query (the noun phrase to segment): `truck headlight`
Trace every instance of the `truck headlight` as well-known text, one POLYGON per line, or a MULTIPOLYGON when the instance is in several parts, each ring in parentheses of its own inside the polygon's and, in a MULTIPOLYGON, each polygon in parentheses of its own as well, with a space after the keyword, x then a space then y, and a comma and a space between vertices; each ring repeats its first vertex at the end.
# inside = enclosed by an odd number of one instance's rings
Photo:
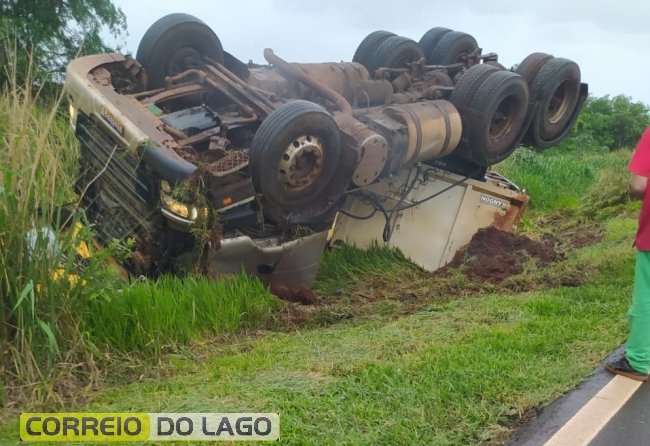
POLYGON ((72 129, 72 130, 76 130, 76 125, 78 113, 78 109, 72 104, 71 100, 73 99, 69 98, 69 122, 72 129))
POLYGON ((184 203, 172 197, 171 192, 171 187, 167 181, 161 181, 161 197, 162 211, 165 216, 176 223, 185 226, 190 226, 195 224, 198 220, 207 218, 208 209, 204 207, 197 207, 193 205, 184 203))

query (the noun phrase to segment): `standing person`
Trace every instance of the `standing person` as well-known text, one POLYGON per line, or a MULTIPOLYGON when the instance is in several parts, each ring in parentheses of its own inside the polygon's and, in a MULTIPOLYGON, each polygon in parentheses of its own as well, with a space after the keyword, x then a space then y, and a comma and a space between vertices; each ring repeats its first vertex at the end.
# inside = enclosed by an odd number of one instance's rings
POLYGON ((629 188, 630 198, 643 200, 639 217, 637 233, 634 242, 637 251, 636 255, 632 302, 628 312, 629 335, 624 356, 616 362, 606 364, 606 369, 615 374, 621 375, 639 381, 647 381, 650 370, 650 192, 646 193, 650 171, 650 127, 644 131, 635 149, 628 167, 632 175, 629 188))

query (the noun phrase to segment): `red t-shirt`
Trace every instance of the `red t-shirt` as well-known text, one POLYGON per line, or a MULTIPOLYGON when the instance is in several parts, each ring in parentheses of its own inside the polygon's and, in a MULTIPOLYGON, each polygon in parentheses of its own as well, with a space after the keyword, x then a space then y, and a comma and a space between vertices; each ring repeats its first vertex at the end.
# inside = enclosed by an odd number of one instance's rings
MULTIPOLYGON (((650 127, 644 131, 644 132, 637 144, 628 167, 629 172, 640 176, 650 177, 650 127)), ((637 233, 634 244, 638 250, 645 251, 650 251, 650 199, 648 191, 644 195, 641 211, 639 217, 637 233)))

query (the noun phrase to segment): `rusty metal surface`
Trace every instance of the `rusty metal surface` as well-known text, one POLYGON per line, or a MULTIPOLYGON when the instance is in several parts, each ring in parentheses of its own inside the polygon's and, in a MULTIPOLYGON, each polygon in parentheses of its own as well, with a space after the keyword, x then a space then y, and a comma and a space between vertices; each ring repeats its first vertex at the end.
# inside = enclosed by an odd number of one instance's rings
POLYGON ((341 112, 352 115, 353 111, 349 102, 339 93, 327 85, 316 79, 310 77, 304 72, 295 66, 285 61, 273 53, 273 51, 268 48, 264 50, 264 56, 267 61, 272 64, 284 75, 300 81, 319 92, 334 104, 341 112))
MULTIPOLYGON (((144 105, 146 105, 164 102, 194 94, 198 94, 205 93, 206 90, 204 86, 199 84, 189 84, 162 90, 155 90, 155 94, 140 99, 140 102, 144 105)), ((134 95, 137 99, 147 92, 134 95)))
POLYGON ((508 206, 504 213, 500 212, 495 212, 492 226, 496 227, 498 229, 509 232, 516 228, 520 222, 527 207, 530 198, 524 194, 519 194, 510 198, 510 206, 508 206))
POLYGON ((241 151, 230 151, 216 161, 210 162, 207 168, 212 175, 219 176, 225 176, 247 166, 249 162, 249 158, 248 154, 241 151))
MULTIPOLYGON (((165 80, 167 88, 146 94, 139 92, 131 96, 118 95, 112 88, 109 75, 103 66, 107 63, 127 62, 118 56, 103 60, 101 66, 94 68, 95 81, 102 94, 124 112, 128 121, 137 122, 141 140, 144 134, 157 145, 170 149, 172 158, 182 152, 182 158, 192 161, 192 152, 180 147, 195 146, 211 138, 223 136, 229 127, 260 122, 279 104, 273 94, 287 94, 304 95, 305 90, 295 86, 302 82, 347 115, 353 115, 353 110, 348 98, 356 105, 370 106, 384 103, 392 98, 406 103, 422 100, 424 96, 439 97, 439 88, 447 88, 451 80, 438 67, 430 69, 417 64, 412 70, 400 69, 401 74, 391 83, 384 79, 371 79, 363 65, 352 63, 290 64, 268 50, 264 53, 274 68, 250 70, 250 84, 238 78, 219 63, 185 71, 165 80), (166 104, 185 97, 209 95, 211 90, 218 91, 239 108, 239 116, 224 120, 219 127, 191 135, 160 123, 158 117, 134 103, 125 105, 127 99, 135 100, 146 106, 166 104), (402 90, 401 96, 391 93, 393 89, 402 90)), ((391 151, 401 151, 403 133, 407 133, 407 152, 403 162, 411 162, 448 154, 455 148, 459 134, 456 122, 458 117, 450 103, 441 104, 432 107, 417 105, 395 106, 383 109, 384 113, 402 124, 405 130, 398 130, 397 134, 380 134, 356 120, 338 120, 344 142, 358 152, 358 167, 353 178, 354 185, 364 186, 373 182, 380 176, 387 158, 398 159, 391 151), (441 119, 434 118, 431 110, 437 110, 441 119)), ((95 61, 89 60, 85 63, 90 67, 95 61)), ((426 101, 421 104, 436 104, 426 101)))
MULTIPOLYGON (((150 140, 162 147, 170 149, 176 148, 176 144, 172 137, 161 129, 161 122, 150 113, 144 109, 138 101, 130 96, 119 94, 110 83, 106 84, 106 71, 104 67, 111 64, 125 62, 125 57, 119 54, 101 54, 82 57, 71 62, 68 67, 67 72, 66 88, 76 106, 88 115, 98 120, 116 139, 120 140, 133 151, 145 141, 150 140), (111 117, 121 125, 122 129, 111 127, 108 121, 111 117), (94 69, 99 69, 96 79, 94 73, 94 69)), ((171 150, 170 156, 175 157, 182 163, 181 158, 171 150)))
POLYGON ((353 183, 358 186, 365 186, 373 182, 382 172, 388 157, 389 146, 385 138, 352 116, 342 113, 336 113, 334 118, 343 135, 343 142, 357 153, 357 164, 352 177, 353 183))
POLYGON ((348 101, 352 101, 363 82, 376 82, 370 80, 370 76, 366 68, 362 65, 357 63, 350 62, 330 63, 292 63, 291 65, 302 72, 311 79, 315 79, 319 82, 335 91, 347 99, 348 101))

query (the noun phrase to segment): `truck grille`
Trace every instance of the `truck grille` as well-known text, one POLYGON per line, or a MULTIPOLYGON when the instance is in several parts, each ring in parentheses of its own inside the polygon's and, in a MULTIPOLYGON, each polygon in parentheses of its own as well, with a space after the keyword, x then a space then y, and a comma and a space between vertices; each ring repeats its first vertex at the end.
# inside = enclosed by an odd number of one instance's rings
POLYGON ((80 114, 77 121, 76 135, 81 144, 80 175, 77 185, 78 192, 82 194, 81 201, 101 241, 107 243, 115 239, 124 240, 129 237, 134 237, 138 240, 151 239, 152 217, 157 210, 153 185, 144 175, 144 166, 127 150, 117 145, 106 131, 86 115, 80 114))

